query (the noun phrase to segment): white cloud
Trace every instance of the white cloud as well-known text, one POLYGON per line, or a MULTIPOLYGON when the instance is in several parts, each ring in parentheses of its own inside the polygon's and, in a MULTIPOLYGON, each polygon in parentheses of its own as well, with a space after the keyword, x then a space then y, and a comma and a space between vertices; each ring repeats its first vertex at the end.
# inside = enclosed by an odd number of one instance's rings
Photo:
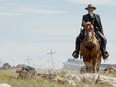
POLYGON ((71 2, 81 4, 91 4, 89 3, 93 4, 97 4, 108 5, 116 5, 116 0, 68 0, 71 2))
POLYGON ((0 15, 7 16, 15 16, 29 14, 57 14, 68 13, 65 11, 54 10, 46 9, 42 9, 30 7, 31 8, 24 7, 22 8, 9 9, 5 11, 0 11, 0 15))
POLYGON ((0 15, 5 16, 15 16, 22 15, 24 14, 13 12, 0 12, 0 15))
POLYGON ((45 9, 33 8, 29 7, 31 8, 23 7, 24 8, 20 8, 13 11, 24 13, 31 13, 36 14, 40 13, 47 14, 52 14, 63 13, 67 13, 65 11, 61 11, 55 10, 45 9))
POLYGON ((5 2, 10 0, 0 0, 0 2, 4 2, 3 1, 5 2))

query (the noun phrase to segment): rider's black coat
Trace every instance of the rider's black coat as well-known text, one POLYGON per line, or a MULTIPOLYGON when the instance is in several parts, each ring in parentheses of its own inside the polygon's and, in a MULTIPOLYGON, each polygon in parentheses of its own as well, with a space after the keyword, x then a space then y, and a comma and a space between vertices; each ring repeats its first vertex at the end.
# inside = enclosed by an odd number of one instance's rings
POLYGON ((85 14, 87 15, 83 15, 82 21, 82 25, 84 28, 83 21, 88 22, 88 21, 91 22, 94 20, 94 26, 95 32, 98 31, 99 31, 103 34, 104 34, 101 22, 100 16, 98 14, 94 14, 94 16, 95 17, 91 18, 90 14, 85 14))

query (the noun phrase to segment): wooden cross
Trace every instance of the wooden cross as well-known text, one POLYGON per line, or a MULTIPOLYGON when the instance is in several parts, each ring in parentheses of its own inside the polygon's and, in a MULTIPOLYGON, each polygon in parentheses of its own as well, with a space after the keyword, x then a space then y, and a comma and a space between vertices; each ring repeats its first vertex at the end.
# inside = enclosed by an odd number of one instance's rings
POLYGON ((54 54, 56 53, 51 50, 49 51, 51 52, 46 54, 51 55, 52 65, 53 69, 54 68, 54 64, 53 55, 54 54))
POLYGON ((24 59, 28 61, 28 67, 30 65, 30 61, 31 61, 33 60, 29 58, 29 55, 27 59, 24 59))

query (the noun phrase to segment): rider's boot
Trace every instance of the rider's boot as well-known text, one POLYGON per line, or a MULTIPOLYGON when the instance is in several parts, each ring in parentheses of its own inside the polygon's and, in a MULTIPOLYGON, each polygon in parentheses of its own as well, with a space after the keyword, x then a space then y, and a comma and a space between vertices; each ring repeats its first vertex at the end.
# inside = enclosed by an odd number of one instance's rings
POLYGON ((80 46, 81 40, 80 42, 80 37, 79 35, 76 39, 76 45, 75 50, 72 54, 73 57, 77 59, 79 56, 80 46))
POLYGON ((75 50, 72 54, 73 57, 77 59, 79 56, 80 49, 80 45, 84 38, 85 34, 85 29, 81 30, 81 32, 77 38, 76 39, 76 45, 75 50))
POLYGON ((75 50, 72 54, 73 57, 77 59, 79 56, 79 50, 75 50))
POLYGON ((102 51, 103 59, 106 60, 109 56, 109 54, 106 50, 106 44, 102 44, 102 51))

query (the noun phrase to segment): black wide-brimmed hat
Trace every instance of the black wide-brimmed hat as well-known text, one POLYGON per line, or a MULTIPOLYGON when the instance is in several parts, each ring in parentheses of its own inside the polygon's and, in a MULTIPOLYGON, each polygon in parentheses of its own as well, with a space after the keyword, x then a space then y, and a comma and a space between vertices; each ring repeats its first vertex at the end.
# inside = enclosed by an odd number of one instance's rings
POLYGON ((85 8, 85 10, 88 10, 89 8, 93 8, 95 11, 96 7, 91 4, 89 4, 88 7, 85 8))

